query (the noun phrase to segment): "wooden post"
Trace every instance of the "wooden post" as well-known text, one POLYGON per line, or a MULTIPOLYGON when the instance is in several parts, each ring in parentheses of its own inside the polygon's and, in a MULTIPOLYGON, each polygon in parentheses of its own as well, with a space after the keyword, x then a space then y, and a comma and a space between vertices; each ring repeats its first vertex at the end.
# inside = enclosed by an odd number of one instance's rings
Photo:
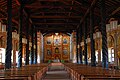
POLYGON ((7 6, 8 16, 8 20, 7 33, 7 45, 5 59, 5 69, 7 69, 11 68, 11 58, 12 52, 11 54, 12 48, 11 44, 12 46, 12 0, 7 0, 7 6))
POLYGON ((85 19, 84 26, 84 50, 85 62, 86 66, 88 64, 88 60, 87 57, 88 59, 87 54, 88 56, 87 51, 87 45, 86 41, 87 37, 87 19, 85 19))
POLYGON ((29 17, 27 17, 27 25, 28 27, 26 27, 26 37, 27 41, 26 48, 26 56, 25 65, 28 65, 29 64, 29 17))
POLYGON ((91 8, 90 11, 90 34, 91 46, 91 66, 96 66, 96 62, 95 64, 96 61, 95 50, 95 42, 93 38, 94 28, 94 8, 91 8))
POLYGON ((77 64, 78 62, 78 58, 79 56, 78 57, 79 50, 78 45, 79 39, 78 35, 79 37, 79 32, 80 31, 76 30, 76 50, 77 54, 76 52, 77 64))
POLYGON ((37 64, 37 30, 35 28, 35 64, 37 64))
MULTIPOLYGON (((80 53, 80 64, 83 64, 82 57, 83 56, 82 53, 82 48, 81 43, 80 45, 79 51, 80 53)), ((81 25, 79 30, 80 32, 80 36, 79 34, 80 38, 80 43, 82 42, 82 26, 81 25)))
POLYGON ((32 40, 31 38, 32 42, 31 53, 31 57, 30 55, 31 59, 30 64, 33 64, 34 58, 34 26, 32 24, 31 32, 32 40))
POLYGON ((23 5, 22 0, 20 0, 20 5, 21 3, 20 7, 20 11, 19 22, 19 44, 18 57, 18 67, 21 67, 22 65, 22 28, 23 24, 22 26, 23 16, 23 5))
POLYGON ((102 38, 102 54, 103 60, 102 58, 103 62, 102 60, 102 65, 104 68, 108 68, 108 53, 107 40, 106 26, 106 12, 105 8, 106 10, 105 4, 105 0, 100 0, 101 2, 101 8, 100 6, 101 10, 101 18, 102 18, 101 22, 101 26, 102 38))

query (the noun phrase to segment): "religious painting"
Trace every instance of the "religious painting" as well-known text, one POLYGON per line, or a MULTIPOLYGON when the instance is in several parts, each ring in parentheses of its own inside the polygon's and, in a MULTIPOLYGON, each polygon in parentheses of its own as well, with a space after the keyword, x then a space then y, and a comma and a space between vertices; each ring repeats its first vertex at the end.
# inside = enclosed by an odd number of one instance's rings
POLYGON ((55 49, 55 53, 59 53, 59 48, 57 46, 55 49))
POLYGON ((67 44, 67 42, 68 42, 66 38, 63 38, 63 44, 67 44))
POLYGON ((54 46, 56 46, 60 45, 60 37, 59 36, 55 36, 54 39, 54 46))
POLYGON ((48 48, 47 51, 47 55, 51 55, 52 53, 51 54, 51 49, 48 48))
POLYGON ((66 55, 68 54, 68 52, 67 48, 64 48, 63 50, 63 54, 66 55))
POLYGON ((52 39, 51 38, 47 38, 47 44, 50 45, 52 41, 52 39))
POLYGON ((55 39, 54 42, 55 45, 58 45, 59 43, 59 39, 55 39))

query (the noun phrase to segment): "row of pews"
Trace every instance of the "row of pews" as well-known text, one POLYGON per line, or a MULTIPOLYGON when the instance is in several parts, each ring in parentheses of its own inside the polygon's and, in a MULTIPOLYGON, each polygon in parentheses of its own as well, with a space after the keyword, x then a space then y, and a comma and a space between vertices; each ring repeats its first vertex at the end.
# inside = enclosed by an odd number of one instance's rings
POLYGON ((43 63, 38 64, 26 65, 20 68, 13 68, 4 70, 0 70, 0 80, 41 80, 42 77, 48 69, 49 64, 45 63, 47 64, 43 63))
POLYGON ((63 64, 68 73, 70 73, 72 80, 120 80, 120 70, 111 69, 107 69, 100 67, 92 67, 87 65, 81 64, 69 63, 65 63, 63 64))

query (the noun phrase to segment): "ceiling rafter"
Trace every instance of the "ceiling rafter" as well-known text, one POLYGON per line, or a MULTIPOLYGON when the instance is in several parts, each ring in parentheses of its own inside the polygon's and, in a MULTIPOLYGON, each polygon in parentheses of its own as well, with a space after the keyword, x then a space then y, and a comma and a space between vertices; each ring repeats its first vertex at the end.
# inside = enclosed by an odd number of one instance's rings
POLYGON ((111 16, 115 14, 119 11, 120 11, 120 7, 119 7, 113 11, 109 16, 111 16))
POLYGON ((81 23, 62 23, 64 22, 60 23, 56 23, 58 22, 54 23, 56 22, 52 23, 41 23, 37 22, 39 23, 34 22, 33 24, 36 25, 79 25, 81 23))
POLYGON ((99 1, 97 0, 93 0, 93 3, 92 1, 91 5, 87 10, 85 14, 82 18, 80 22, 80 25, 82 23, 90 11, 90 9, 99 1))
POLYGON ((73 19, 71 18, 77 19, 81 19, 81 16, 29 16, 32 18, 54 18, 52 19, 57 18, 57 19, 60 18, 58 19, 64 18, 69 19, 69 18, 73 19))

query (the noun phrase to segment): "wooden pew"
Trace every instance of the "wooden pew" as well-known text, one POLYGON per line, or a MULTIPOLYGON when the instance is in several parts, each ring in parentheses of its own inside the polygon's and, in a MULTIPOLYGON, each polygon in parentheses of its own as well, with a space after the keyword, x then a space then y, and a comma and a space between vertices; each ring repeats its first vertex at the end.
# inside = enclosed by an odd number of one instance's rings
POLYGON ((87 66, 82 64, 78 64, 68 63, 69 64, 64 64, 64 65, 66 69, 71 75, 73 80, 81 80, 92 79, 90 80, 94 79, 95 79, 95 80, 99 78, 100 79, 120 79, 120 74, 119 76, 120 72, 119 71, 113 70, 104 69, 100 67, 95 67, 87 66))
POLYGON ((42 76, 46 71, 49 64, 34 64, 32 65, 27 65, 20 68, 13 68, 6 70, 0 70, 0 79, 6 80, 10 80, 8 79, 11 78, 11 80, 13 79, 14 80, 15 77, 15 80, 18 80, 16 79, 21 80, 40 80, 42 76))

